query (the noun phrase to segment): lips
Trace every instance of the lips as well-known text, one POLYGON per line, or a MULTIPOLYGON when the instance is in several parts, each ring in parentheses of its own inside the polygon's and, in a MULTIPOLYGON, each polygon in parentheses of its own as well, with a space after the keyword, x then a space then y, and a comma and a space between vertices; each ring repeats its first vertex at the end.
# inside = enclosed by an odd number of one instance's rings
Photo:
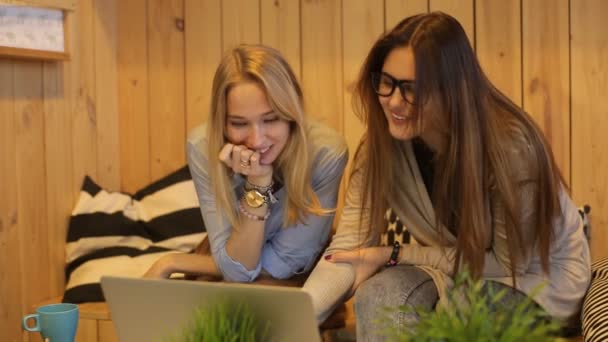
POLYGON ((407 118, 406 116, 402 116, 395 114, 397 113, 391 112, 391 115, 393 119, 401 121, 405 121, 407 118))
POLYGON ((398 124, 403 124, 409 122, 410 122, 415 119, 414 118, 412 115, 399 115, 392 111, 390 111, 390 118, 393 123, 398 124))
POLYGON ((260 155, 260 163, 263 164, 267 164, 266 160, 266 153, 269 152, 273 145, 260 149, 257 150, 257 151, 260 155))

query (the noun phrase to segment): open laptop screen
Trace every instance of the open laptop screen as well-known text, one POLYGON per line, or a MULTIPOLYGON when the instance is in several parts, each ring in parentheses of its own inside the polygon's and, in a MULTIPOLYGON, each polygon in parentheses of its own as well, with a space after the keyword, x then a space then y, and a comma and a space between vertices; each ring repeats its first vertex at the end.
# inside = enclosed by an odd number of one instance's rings
POLYGON ((222 283, 174 280, 156 280, 136 278, 127 278, 106 276, 101 279, 102 288, 120 341, 173 341, 191 321, 197 308, 209 309, 221 301, 225 303, 241 303, 250 308, 257 321, 268 326, 268 341, 320 341, 320 338, 310 296, 299 288, 230 283, 222 283))

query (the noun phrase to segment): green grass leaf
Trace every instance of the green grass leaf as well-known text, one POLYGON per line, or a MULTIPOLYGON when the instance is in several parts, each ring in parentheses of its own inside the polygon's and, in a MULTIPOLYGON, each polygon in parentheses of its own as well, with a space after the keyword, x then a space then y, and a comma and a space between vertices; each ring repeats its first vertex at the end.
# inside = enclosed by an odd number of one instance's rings
MULTIPOLYGON (((378 313, 378 317, 375 321, 379 328, 377 332, 387 337, 389 341, 410 341, 419 342, 434 341, 455 342, 482 341, 519 342, 554 341, 560 327, 559 322, 555 321, 529 298, 516 303, 503 302, 509 290, 505 289, 497 290, 489 283, 485 286, 483 281, 473 281, 469 273, 465 270, 455 277, 454 287, 447 292, 448 308, 429 311, 423 308, 414 308, 405 306, 382 308, 378 313), (419 322, 401 327, 391 325, 393 318, 396 313, 415 314, 419 317, 419 322)), ((531 293, 538 293, 541 289, 537 289, 531 293)))
POLYGON ((269 341, 269 334, 270 322, 263 322, 257 319, 251 308, 246 304, 232 300, 219 299, 211 304, 202 305, 196 308, 192 314, 190 321, 176 334, 165 339, 165 341, 178 342, 246 342, 269 341))

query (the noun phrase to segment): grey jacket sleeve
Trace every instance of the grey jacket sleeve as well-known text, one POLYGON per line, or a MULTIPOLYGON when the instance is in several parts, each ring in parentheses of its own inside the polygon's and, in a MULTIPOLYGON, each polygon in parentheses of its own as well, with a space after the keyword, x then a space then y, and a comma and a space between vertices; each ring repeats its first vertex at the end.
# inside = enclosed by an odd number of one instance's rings
MULTIPOLYGON (((355 274, 351 265, 343 263, 339 264, 327 262, 322 257, 302 288, 311 295, 318 323, 322 323, 344 299, 354 283, 355 274)), ((362 171, 360 167, 355 167, 349 182, 345 201, 338 225, 336 234, 332 238, 331 244, 323 255, 331 254, 338 251, 350 250, 377 244, 377 239, 370 238, 365 239, 369 225, 369 214, 368 210, 361 211, 360 204, 362 181, 362 171)))

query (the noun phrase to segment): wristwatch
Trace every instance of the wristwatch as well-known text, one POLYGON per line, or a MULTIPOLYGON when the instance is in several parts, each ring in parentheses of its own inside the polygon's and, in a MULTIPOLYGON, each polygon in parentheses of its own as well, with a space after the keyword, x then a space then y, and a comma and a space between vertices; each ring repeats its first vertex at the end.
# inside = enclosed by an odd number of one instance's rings
POLYGON ((268 196, 262 193, 256 189, 252 189, 252 190, 245 191, 244 197, 247 204, 249 206, 253 208, 258 208, 265 204, 269 202, 268 196))

